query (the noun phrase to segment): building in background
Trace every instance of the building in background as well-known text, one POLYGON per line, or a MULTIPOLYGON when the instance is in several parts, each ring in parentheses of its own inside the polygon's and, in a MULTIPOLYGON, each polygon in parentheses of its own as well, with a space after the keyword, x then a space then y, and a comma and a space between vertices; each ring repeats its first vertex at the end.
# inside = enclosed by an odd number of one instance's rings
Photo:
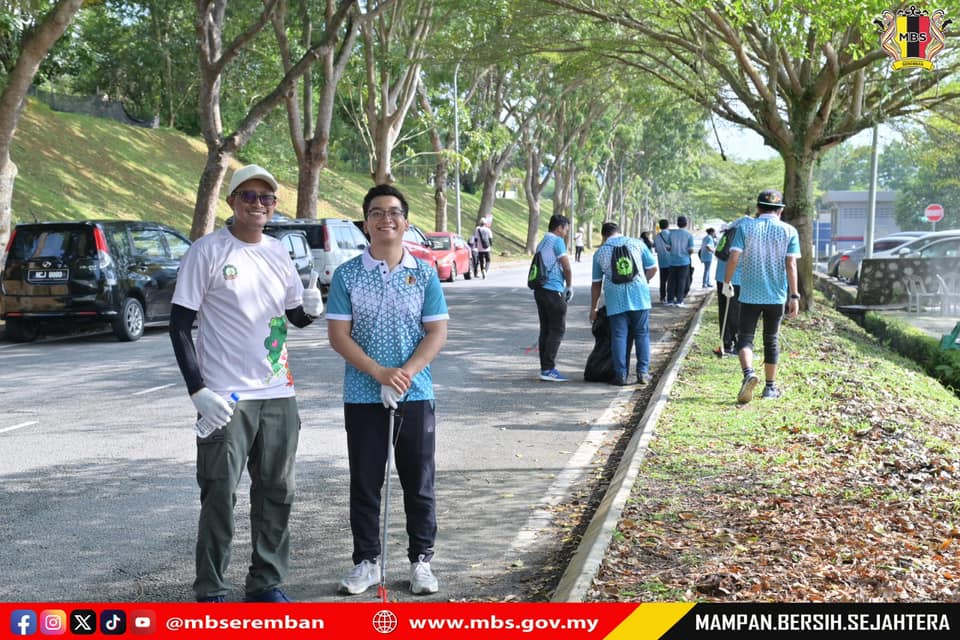
MULTIPOLYGON (((867 226, 867 217, 869 209, 869 191, 826 191, 821 200, 821 210, 829 212, 830 254, 849 249, 864 243, 867 226)), ((894 217, 894 204, 896 191, 877 191, 876 196, 876 208, 874 224, 874 239, 901 231, 894 217)))

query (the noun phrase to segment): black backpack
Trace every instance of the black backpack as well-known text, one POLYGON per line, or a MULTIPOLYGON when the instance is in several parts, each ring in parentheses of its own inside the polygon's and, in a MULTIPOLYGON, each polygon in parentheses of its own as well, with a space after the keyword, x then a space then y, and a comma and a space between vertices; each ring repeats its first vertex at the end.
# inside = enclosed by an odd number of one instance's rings
POLYGON ((627 244, 622 244, 613 248, 611 259, 611 279, 614 284, 623 284, 631 282, 639 275, 640 271, 627 244))
POLYGON ((491 247, 491 243, 490 236, 478 229, 477 234, 480 244, 483 249, 488 249, 491 247))
POLYGON ((730 248, 734 239, 737 230, 737 226, 731 226, 726 229, 717 243, 714 253, 714 256, 719 260, 727 261, 730 256, 730 248))
POLYGON ((527 284, 530 289, 538 289, 543 287, 548 278, 548 270, 539 249, 534 255, 529 270, 527 280, 527 284))

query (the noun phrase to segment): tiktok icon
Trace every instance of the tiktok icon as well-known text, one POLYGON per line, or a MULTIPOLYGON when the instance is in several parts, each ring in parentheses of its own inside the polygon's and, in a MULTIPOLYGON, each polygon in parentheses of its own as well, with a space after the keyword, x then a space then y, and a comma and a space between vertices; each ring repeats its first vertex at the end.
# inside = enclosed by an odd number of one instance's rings
POLYGON ((126 612, 122 610, 104 610, 101 615, 100 620, 100 632, 105 635, 121 635, 125 633, 127 624, 126 612))

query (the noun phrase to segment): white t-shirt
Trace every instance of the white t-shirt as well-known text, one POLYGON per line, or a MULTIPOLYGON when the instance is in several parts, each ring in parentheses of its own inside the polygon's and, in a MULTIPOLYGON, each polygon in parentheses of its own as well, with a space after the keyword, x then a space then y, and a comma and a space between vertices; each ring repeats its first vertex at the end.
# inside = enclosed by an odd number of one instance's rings
POLYGON ((241 399, 264 399, 290 397, 295 394, 293 379, 287 359, 286 335, 288 325, 285 312, 302 304, 303 284, 287 252, 279 241, 266 235, 258 244, 248 244, 234 237, 226 227, 197 240, 183 257, 172 302, 198 312, 197 355, 205 386, 225 397, 235 391, 241 399))

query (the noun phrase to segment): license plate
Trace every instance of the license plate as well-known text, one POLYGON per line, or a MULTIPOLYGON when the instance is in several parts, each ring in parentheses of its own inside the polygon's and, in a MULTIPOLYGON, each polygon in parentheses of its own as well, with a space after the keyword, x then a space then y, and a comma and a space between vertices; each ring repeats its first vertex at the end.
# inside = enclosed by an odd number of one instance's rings
POLYGON ((35 283, 52 282, 58 282, 68 280, 69 271, 65 269, 60 269, 58 270, 30 270, 28 273, 28 280, 35 283))

